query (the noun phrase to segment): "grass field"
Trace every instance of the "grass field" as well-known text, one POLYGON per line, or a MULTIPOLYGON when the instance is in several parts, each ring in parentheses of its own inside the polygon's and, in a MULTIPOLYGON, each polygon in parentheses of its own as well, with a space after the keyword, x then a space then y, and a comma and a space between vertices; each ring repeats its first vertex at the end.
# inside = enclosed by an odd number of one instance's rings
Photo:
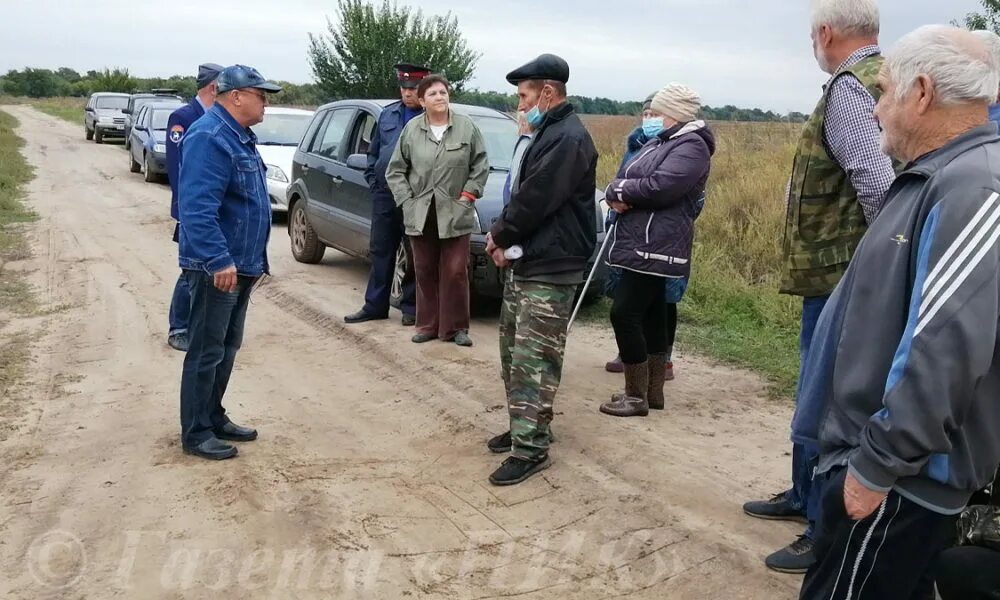
POLYGON ((23 141, 15 135, 16 119, 4 112, 0 112, 0 403, 9 397, 8 390, 20 378, 29 357, 29 341, 24 333, 9 334, 4 331, 6 320, 14 315, 31 314, 36 308, 31 287, 25 282, 23 272, 5 268, 9 261, 24 259, 29 256, 29 250, 21 224, 34 220, 36 216, 24 206, 22 186, 32 178, 33 172, 20 153, 23 141))
MULTIPOLYGON (((758 371, 773 381, 773 395, 787 397, 793 393, 798 367, 798 323, 800 311, 798 299, 776 293, 784 218, 784 194, 800 126, 781 123, 725 123, 712 123, 718 147, 713 159, 705 209, 696 223, 693 273, 687 294, 679 307, 680 326, 676 347, 697 352, 758 371)), ((635 118, 593 116, 584 118, 599 150, 598 186, 606 186, 616 172, 624 152, 624 139, 637 124, 635 118)), ((607 320, 609 303, 604 301, 588 309, 587 319, 607 320)))
POLYGON ((43 112, 81 126, 83 125, 84 108, 88 99, 75 97, 34 99, 6 96, 0 96, 0 105, 11 104, 29 104, 43 112))

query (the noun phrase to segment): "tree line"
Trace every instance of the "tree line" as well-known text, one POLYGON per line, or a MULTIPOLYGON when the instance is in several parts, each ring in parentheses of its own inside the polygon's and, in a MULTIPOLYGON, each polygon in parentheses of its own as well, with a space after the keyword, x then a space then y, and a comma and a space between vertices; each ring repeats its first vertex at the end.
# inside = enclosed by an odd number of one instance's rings
MULTIPOLYGON (((185 98, 193 97, 196 91, 194 77, 179 75, 145 78, 131 76, 126 68, 91 70, 81 73, 66 66, 55 70, 34 68, 9 71, 0 78, 0 94, 12 96, 36 98, 63 97, 86 97, 95 92, 119 92, 132 93, 154 89, 172 89, 185 98)), ((284 105, 314 107, 337 99, 359 96, 332 95, 319 84, 313 83, 299 84, 279 82, 284 88, 278 100, 284 105)), ((802 122, 807 117, 799 113, 781 115, 774 112, 728 106, 718 108, 704 106, 701 117, 712 120, 751 121, 787 121, 802 122)), ((639 101, 620 101, 601 97, 571 96, 570 100, 583 114, 618 115, 637 115, 642 107, 639 101)), ((458 89, 453 96, 454 101, 509 112, 516 110, 517 94, 471 89, 458 89)), ((395 93, 394 82, 389 78, 388 93, 395 93)))

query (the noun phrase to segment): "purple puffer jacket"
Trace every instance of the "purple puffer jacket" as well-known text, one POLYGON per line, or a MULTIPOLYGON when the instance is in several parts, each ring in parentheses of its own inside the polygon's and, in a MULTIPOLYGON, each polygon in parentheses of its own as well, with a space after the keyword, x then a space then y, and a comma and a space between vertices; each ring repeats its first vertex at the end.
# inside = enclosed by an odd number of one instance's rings
POLYGON ((630 210, 618 216, 613 233, 607 262, 611 266, 656 276, 676 278, 689 276, 695 220, 701 210, 710 169, 710 160, 715 151, 714 135, 702 120, 670 128, 645 144, 631 161, 622 168, 604 193, 608 201, 621 201, 631 206, 630 210))

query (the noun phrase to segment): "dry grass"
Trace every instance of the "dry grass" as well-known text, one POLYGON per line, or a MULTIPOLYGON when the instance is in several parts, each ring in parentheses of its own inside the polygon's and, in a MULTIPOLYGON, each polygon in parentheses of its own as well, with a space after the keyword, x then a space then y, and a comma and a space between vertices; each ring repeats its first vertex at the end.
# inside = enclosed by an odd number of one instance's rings
MULTIPOLYGON (((677 346, 695 350, 730 363, 758 370, 775 383, 774 394, 787 397, 793 391, 798 367, 798 299, 777 294, 785 210, 784 194, 800 126, 781 123, 711 123, 717 142, 704 212, 697 221, 691 286, 679 312, 682 323, 677 346)), ((603 187, 614 177, 623 155, 625 138, 637 123, 633 117, 585 117, 601 156, 598 168, 598 185, 603 187)), ((606 319, 606 302, 588 312, 595 318, 606 319)))
POLYGON ((12 334, 3 331, 4 320, 13 316, 29 314, 36 309, 34 293, 25 280, 23 272, 5 268, 7 261, 25 259, 29 253, 23 230, 23 224, 34 219, 34 214, 24 206, 22 186, 33 177, 33 172, 19 151, 24 142, 13 133, 18 121, 11 116, 0 111, 0 401, 8 399, 11 388, 23 375, 30 353, 30 336, 23 332, 12 334))
POLYGON ((0 105, 28 104, 47 114, 60 118, 77 125, 84 125, 84 108, 87 102, 87 98, 63 97, 39 99, 7 96, 0 96, 0 105))

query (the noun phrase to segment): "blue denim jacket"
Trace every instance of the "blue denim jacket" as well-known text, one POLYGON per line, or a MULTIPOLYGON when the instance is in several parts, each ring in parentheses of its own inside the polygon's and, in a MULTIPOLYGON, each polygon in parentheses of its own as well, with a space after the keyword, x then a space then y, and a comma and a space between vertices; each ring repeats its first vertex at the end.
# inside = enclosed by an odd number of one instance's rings
POLYGON ((256 147, 256 136, 247 128, 241 127, 221 105, 216 104, 190 127, 181 140, 181 162, 179 188, 180 235, 179 240, 179 264, 182 269, 197 270, 215 273, 235 264, 239 275, 258 276, 269 271, 266 249, 271 227, 271 208, 267 192, 265 168, 256 147))

